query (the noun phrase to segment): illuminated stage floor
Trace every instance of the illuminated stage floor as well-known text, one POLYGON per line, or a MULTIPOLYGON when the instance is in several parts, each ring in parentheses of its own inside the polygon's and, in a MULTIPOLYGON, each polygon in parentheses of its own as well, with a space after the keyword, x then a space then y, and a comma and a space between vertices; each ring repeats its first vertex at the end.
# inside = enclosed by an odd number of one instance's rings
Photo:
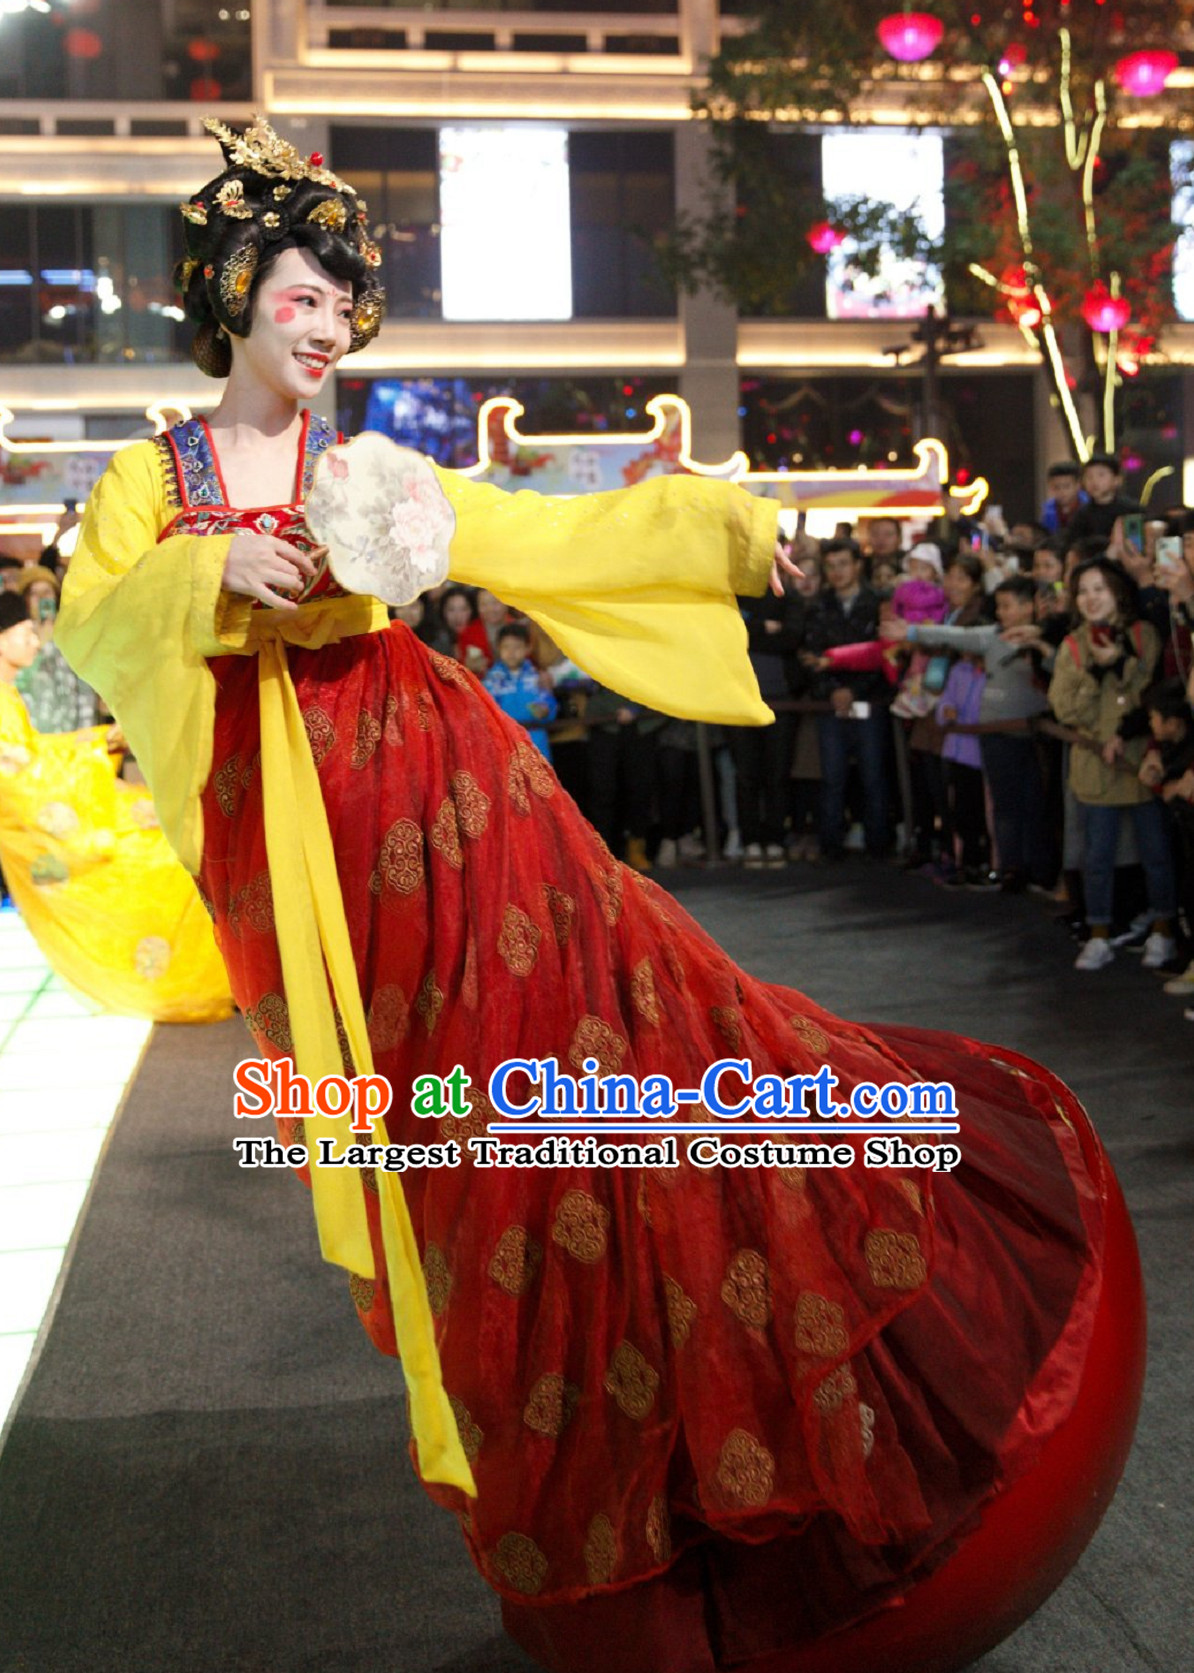
POLYGON ((114 1115, 151 1031, 149 1021, 98 1014, 87 1002, 70 993, 48 967, 17 913, 0 912, 0 1427, 10 1411, 50 1309, 77 1220, 114 1115))

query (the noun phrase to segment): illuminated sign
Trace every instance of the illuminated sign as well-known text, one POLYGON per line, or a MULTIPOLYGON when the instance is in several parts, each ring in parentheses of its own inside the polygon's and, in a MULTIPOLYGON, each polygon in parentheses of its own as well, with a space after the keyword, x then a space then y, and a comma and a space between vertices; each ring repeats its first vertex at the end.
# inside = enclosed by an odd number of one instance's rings
POLYGON ((533 321, 572 319, 571 236, 567 130, 548 127, 444 127, 439 133, 442 314, 449 321, 533 321))

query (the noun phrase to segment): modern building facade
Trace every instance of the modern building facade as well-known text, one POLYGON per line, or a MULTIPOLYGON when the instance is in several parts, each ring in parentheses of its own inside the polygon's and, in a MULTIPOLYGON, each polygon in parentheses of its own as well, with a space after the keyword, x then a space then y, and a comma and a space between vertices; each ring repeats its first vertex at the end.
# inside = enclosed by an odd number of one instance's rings
MULTIPOLYGON (((649 394, 675 389, 692 404, 696 456, 719 460, 744 443, 760 464, 852 464, 865 438, 874 458, 905 456, 921 426, 923 395, 914 357, 896 353, 910 338, 910 321, 830 317, 818 297, 800 318, 744 318, 713 295, 679 296, 662 280, 650 247, 677 213, 699 212, 710 188, 706 131, 689 110, 705 59, 739 20, 714 0, 539 1, 522 9, 284 0, 28 0, 21 10, 0 6, 0 403, 14 414, 9 433, 102 437, 141 428, 152 403, 210 403, 213 388, 192 365, 169 277, 181 243, 177 204, 212 173, 218 158, 200 123, 210 113, 235 124, 259 110, 305 151, 318 150, 368 198, 384 250, 390 315, 375 342, 343 367, 336 399, 343 417, 358 424, 382 401, 412 401, 424 441, 440 426, 466 431, 468 404, 510 387, 524 399, 532 428, 631 427, 649 394), (473 239, 450 252, 445 227, 446 164, 479 126, 486 136, 471 198, 450 226, 474 218, 473 239), (486 255, 486 218, 522 230, 499 256, 486 255), (564 247, 569 293, 538 302, 564 247), (541 157, 562 134, 562 174, 541 157)), ((1039 493, 1045 462, 1067 451, 1033 353, 1015 327, 987 322, 944 370, 942 387, 967 454, 998 490, 1014 471, 1024 512, 1039 493)), ((1167 339, 1168 367, 1141 383, 1140 451, 1180 470, 1192 424, 1185 361, 1194 361, 1194 327, 1177 327, 1167 339)), ((896 99, 874 117, 896 133, 903 117, 896 99)))

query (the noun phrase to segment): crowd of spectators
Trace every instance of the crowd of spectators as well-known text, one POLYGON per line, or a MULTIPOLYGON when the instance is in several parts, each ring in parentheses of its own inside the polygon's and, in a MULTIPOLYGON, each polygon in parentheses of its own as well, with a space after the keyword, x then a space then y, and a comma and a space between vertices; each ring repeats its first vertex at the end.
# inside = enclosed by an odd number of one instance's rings
MULTIPOLYGON (((1124 494, 1118 461, 1101 455, 1052 467, 1039 521, 1006 524, 996 511, 977 524, 939 522, 916 531, 882 515, 839 526, 827 541, 796 535, 792 552, 804 573, 782 595, 740 599, 752 663, 774 726, 706 729, 652 711, 590 680, 541 631, 490 593, 448 583, 394 614, 431 648, 461 661, 527 732, 613 851, 641 871, 703 861, 710 846, 748 868, 896 861, 945 888, 1048 895, 1080 945, 1076 968, 1096 972, 1129 945, 1194 1009, 1194 680, 1194 510, 1151 515, 1124 494), (701 750, 707 745, 709 771, 702 800, 701 750)), ((24 694, 39 730, 62 730, 95 722, 95 697, 75 679, 52 644, 61 559, 52 545, 35 567, 0 559, 0 579, 23 592, 44 644, 24 694)))
MULTIPOLYGON (((740 599, 752 665, 777 722, 770 728, 709 728, 707 733, 721 853, 751 869, 870 861, 902 864, 944 888, 1046 896, 1078 942, 1076 968, 1095 972, 1129 946, 1194 1008, 1194 732, 1191 631, 1194 620, 1194 512, 1179 509, 1152 516, 1124 494, 1117 460, 1098 454, 1084 465, 1061 462, 1052 469, 1039 521, 1005 524, 998 511, 981 521, 911 530, 884 516, 841 525, 826 541, 797 535, 792 550, 805 575, 782 596, 740 599)), ((703 860, 707 851, 696 730, 590 682, 531 623, 522 624, 491 595, 451 586, 400 613, 427 644, 466 663, 545 747, 567 787, 613 850, 641 871, 703 860)))

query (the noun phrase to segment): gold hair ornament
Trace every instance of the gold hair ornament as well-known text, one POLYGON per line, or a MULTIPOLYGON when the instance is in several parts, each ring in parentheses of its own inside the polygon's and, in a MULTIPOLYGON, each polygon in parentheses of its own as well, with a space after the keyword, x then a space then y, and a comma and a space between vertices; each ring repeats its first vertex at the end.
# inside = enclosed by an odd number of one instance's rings
POLYGON ((232 254, 224 264, 219 277, 220 299, 229 318, 237 318, 243 313, 258 264, 258 252, 254 245, 246 244, 232 254))
POLYGON ((322 200, 313 207, 306 218, 308 222, 317 223, 333 234, 342 235, 347 224, 349 210, 338 196, 322 200))
POLYGON ((384 317, 385 295, 381 287, 372 287, 364 291, 357 300, 351 319, 351 335, 349 352, 354 352, 366 346, 377 335, 384 317))
POLYGON ((230 218, 245 220, 251 219, 253 214, 252 209, 245 199, 243 182, 237 179, 226 181, 215 194, 215 201, 224 215, 230 218))
POLYGON ((290 181, 309 179, 341 192, 352 190, 330 170, 324 167, 322 156, 317 152, 305 159, 293 145, 279 137, 265 118, 255 115, 243 133, 238 133, 216 118, 205 118, 205 129, 219 140, 232 166, 290 181))

